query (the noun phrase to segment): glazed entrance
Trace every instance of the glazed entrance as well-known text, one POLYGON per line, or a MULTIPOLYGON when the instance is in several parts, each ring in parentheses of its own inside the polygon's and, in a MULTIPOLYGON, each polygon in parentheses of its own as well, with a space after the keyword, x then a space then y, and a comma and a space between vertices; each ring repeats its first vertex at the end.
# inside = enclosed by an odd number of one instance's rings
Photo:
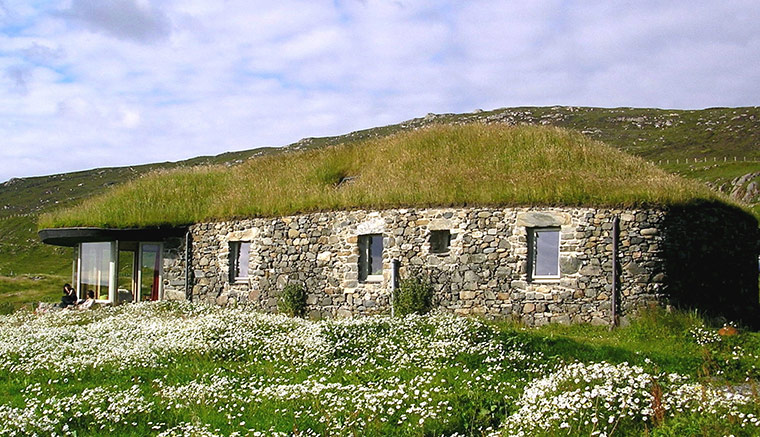
POLYGON ((111 241, 109 242, 87 242, 79 244, 77 292, 80 298, 84 298, 90 290, 94 292, 96 300, 102 303, 116 303, 160 300, 162 292, 162 244, 154 242, 111 241))

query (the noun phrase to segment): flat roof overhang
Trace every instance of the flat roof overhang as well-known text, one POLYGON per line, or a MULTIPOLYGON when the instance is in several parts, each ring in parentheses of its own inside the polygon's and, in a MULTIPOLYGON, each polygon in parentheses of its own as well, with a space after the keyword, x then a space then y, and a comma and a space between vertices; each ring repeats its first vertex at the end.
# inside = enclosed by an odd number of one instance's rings
POLYGON ((187 227, 134 228, 126 229, 104 228, 88 227, 75 227, 71 228, 53 228, 43 229, 38 232, 39 237, 43 243, 52 245, 73 247, 84 242, 123 241, 159 241, 169 237, 179 237, 184 236, 188 229, 187 227))

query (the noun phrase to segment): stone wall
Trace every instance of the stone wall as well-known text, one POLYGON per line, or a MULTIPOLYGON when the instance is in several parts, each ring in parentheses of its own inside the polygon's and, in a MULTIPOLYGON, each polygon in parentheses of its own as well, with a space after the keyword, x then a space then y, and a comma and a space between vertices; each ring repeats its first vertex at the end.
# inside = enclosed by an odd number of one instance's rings
MULTIPOLYGON (((325 212, 286 217, 197 224, 192 226, 192 299, 226 304, 247 302, 268 311, 275 311, 279 291, 290 282, 303 284, 308 292, 308 308, 311 317, 347 316, 388 311, 391 285, 391 260, 399 259, 401 277, 422 273, 435 287, 435 302, 439 307, 456 313, 520 318, 529 325, 578 322, 609 323, 611 318, 610 304, 612 289, 612 217, 620 218, 619 253, 620 312, 623 316, 639 305, 661 300, 665 275, 662 258, 664 210, 621 210, 578 208, 431 208, 325 212), (528 273, 528 228, 549 226, 560 229, 560 278, 555 280, 530 280, 528 273), (383 274, 381 282, 360 282, 358 272, 358 235, 383 234, 383 274), (241 282, 229 281, 229 241, 251 241, 249 278, 241 282), (430 230, 450 230, 452 237, 449 252, 441 254, 431 253, 429 239, 430 230)), ((180 277, 170 276, 164 281, 170 283, 180 277)))
POLYGON ((162 272, 163 286, 163 299, 168 300, 183 300, 187 298, 185 276, 186 269, 185 258, 186 246, 183 238, 169 238, 164 240, 163 245, 163 268, 162 272))

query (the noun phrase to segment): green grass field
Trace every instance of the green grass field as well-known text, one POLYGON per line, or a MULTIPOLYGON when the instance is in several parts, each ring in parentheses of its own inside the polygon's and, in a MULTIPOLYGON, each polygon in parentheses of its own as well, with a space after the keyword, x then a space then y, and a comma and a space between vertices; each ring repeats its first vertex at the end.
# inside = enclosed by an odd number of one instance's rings
POLYGON ((316 322, 258 313, 247 308, 225 308, 185 303, 158 302, 82 311, 68 311, 38 315, 21 312, 0 318, 0 435, 159 435, 163 436, 354 435, 525 435, 690 436, 719 435, 754 436, 760 432, 760 404, 756 387, 760 370, 760 333, 743 332, 733 337, 718 337, 714 328, 695 314, 649 311, 618 330, 582 325, 527 328, 507 322, 489 322, 440 314, 392 319, 384 316, 316 322))
POLYGON ((4 276, 0 276, 0 314, 6 314, 11 313, 20 308, 33 309, 37 302, 55 302, 60 301, 62 285, 67 282, 71 281, 70 276, 56 275, 21 275, 12 277, 4 276))

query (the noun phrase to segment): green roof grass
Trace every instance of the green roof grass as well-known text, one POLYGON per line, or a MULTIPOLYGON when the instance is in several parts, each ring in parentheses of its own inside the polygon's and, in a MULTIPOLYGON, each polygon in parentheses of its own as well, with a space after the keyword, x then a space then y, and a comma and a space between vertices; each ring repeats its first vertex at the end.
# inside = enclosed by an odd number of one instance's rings
POLYGON ((577 132, 552 127, 469 124, 459 126, 441 125, 360 142, 254 159, 236 167, 214 166, 159 171, 111 189, 76 206, 46 214, 40 218, 40 227, 96 226, 101 227, 137 227, 184 224, 247 217, 277 216, 319 211, 365 208, 378 209, 398 207, 455 206, 514 206, 547 205, 619 207, 664 206, 702 201, 726 201, 719 194, 702 185, 665 172, 645 161, 588 138, 577 132))

